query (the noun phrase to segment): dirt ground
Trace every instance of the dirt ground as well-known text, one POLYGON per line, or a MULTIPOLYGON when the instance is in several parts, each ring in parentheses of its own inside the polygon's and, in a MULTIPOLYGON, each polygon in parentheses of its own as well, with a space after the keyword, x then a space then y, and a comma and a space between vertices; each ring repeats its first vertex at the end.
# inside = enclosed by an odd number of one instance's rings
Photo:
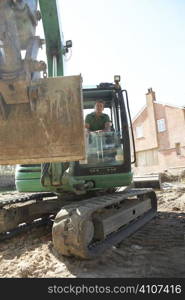
MULTIPOLYGON (((130 277, 135 278, 143 277, 147 278, 152 277, 171 278, 175 278, 185 277, 185 184, 166 183, 163 190, 156 191, 158 199, 158 213, 156 218, 151 221, 131 236, 118 245, 113 247, 97 259, 90 261, 80 260, 74 257, 69 257, 59 256, 54 249, 51 240, 51 226, 46 226, 43 228, 36 229, 20 235, 0 244, 0 277, 11 278, 35 277, 38 278, 55 277, 70 278, 74 277, 81 278, 100 278, 105 277, 122 278, 126 278, 130 277)), ((0 194, 0 199, 10 198, 11 194, 15 195, 15 192, 5 192, 0 194)))

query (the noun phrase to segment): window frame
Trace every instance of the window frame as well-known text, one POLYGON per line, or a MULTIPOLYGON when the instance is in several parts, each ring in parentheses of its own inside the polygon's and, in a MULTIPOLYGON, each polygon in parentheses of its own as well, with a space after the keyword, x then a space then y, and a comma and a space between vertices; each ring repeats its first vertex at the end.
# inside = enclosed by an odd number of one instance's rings
POLYGON ((144 137, 143 130, 143 125, 140 125, 135 127, 135 131, 136 137, 137 139, 142 138, 144 137))
POLYGON ((162 132, 166 131, 166 125, 165 120, 163 117, 162 119, 158 119, 157 122, 157 130, 158 132, 162 132))

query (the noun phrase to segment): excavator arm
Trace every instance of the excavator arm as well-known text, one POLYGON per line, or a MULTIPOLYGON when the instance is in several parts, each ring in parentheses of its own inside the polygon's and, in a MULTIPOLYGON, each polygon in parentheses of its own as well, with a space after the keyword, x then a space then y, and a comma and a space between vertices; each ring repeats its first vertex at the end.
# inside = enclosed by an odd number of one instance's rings
POLYGON ((82 108, 82 89, 81 84, 82 80, 80 75, 72 76, 63 76, 63 57, 71 44, 64 45, 62 34, 57 0, 2 0, 0 3, 0 164, 17 164, 68 161, 83 159, 85 155, 83 119, 82 108), (42 18, 45 36, 45 41, 35 34, 38 23, 42 18), (46 50, 47 62, 37 60, 38 52, 44 43, 46 44, 46 50), (41 11, 38 11, 38 3, 41 11))

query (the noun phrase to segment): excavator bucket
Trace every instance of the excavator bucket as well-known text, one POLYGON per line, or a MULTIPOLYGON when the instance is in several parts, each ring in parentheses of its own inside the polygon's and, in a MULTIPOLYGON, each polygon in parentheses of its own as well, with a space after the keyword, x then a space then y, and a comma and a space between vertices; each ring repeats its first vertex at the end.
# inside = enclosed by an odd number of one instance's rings
POLYGON ((2 106, 2 98, 0 101, 0 164, 19 164, 51 162, 78 161, 85 158, 85 150, 83 117, 82 100, 81 75, 77 76, 71 76, 40 79, 32 83, 28 90, 30 102, 28 103, 10 104, 2 106))

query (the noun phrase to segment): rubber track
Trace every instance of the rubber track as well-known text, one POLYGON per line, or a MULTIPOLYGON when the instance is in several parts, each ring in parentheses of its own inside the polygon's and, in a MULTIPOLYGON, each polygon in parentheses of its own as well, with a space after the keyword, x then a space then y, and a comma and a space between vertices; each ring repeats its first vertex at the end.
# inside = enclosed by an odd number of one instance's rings
MULTIPOLYGON (((46 218, 41 218, 33 221, 33 222, 26 224, 28 223, 25 223, 21 224, 14 229, 11 230, 7 232, 0 233, 0 241, 3 241, 12 238, 17 235, 21 233, 31 229, 37 227, 52 223, 52 221, 50 217, 44 217, 46 218)), ((1 201, 0 204, 0 209, 3 209, 5 206, 19 203, 23 203, 31 201, 31 200, 40 201, 47 197, 47 198, 51 197, 56 196, 54 193, 48 192, 44 192, 40 193, 36 193, 26 196, 17 198, 13 198, 9 200, 1 201)))
MULTIPOLYGON (((47 217, 42 217, 39 219, 35 220, 30 223, 24 223, 19 225, 15 228, 10 230, 10 231, 0 233, 0 241, 4 241, 4 240, 12 238, 17 235, 30 229, 35 227, 42 226, 49 223, 49 224, 54 223, 53 222, 49 216, 47 217)), ((45 198, 55 197, 58 196, 54 193, 50 192, 44 192, 40 193, 36 193, 22 197, 9 199, 11 200, 0 201, 0 209, 3 209, 5 206, 10 205, 21 203, 23 203, 35 200, 36 201, 41 201, 45 198)), ((79 199, 79 196, 73 195, 73 196, 69 194, 64 196, 63 201, 69 201, 71 202, 76 199, 79 199)), ((52 220, 54 217, 53 215, 52 220)))
POLYGON ((41 200, 46 197, 50 197, 57 196, 54 193, 48 192, 49 193, 46 192, 42 193, 37 193, 26 196, 13 199, 13 198, 9 200, 1 201, 0 202, 0 208, 1 210, 4 206, 9 205, 20 203, 29 202, 27 201, 36 200, 41 200))
POLYGON ((0 233, 0 242, 1 242, 14 237, 21 233, 26 232, 31 229, 35 228, 49 224, 53 224, 53 216, 44 218, 37 219, 39 220, 34 220, 33 222, 28 224, 26 223, 20 225, 14 229, 8 232, 0 233))
POLYGON ((131 234, 150 220, 156 215, 157 209, 157 201, 155 192, 151 189, 132 189, 129 191, 116 193, 112 195, 105 195, 100 197, 96 197, 76 203, 71 204, 64 207, 57 215, 54 222, 52 231, 53 241, 55 247, 57 251, 64 255, 70 256, 72 255, 80 257, 87 259, 91 259, 96 257, 103 253, 106 249, 118 243, 131 234), (110 206, 118 204, 125 199, 129 197, 138 196, 143 196, 146 195, 151 199, 152 205, 152 209, 151 209, 141 217, 125 226, 113 233, 112 233, 104 240, 91 245, 86 245, 85 235, 87 224, 92 218, 93 213, 94 213, 100 209, 110 206))

